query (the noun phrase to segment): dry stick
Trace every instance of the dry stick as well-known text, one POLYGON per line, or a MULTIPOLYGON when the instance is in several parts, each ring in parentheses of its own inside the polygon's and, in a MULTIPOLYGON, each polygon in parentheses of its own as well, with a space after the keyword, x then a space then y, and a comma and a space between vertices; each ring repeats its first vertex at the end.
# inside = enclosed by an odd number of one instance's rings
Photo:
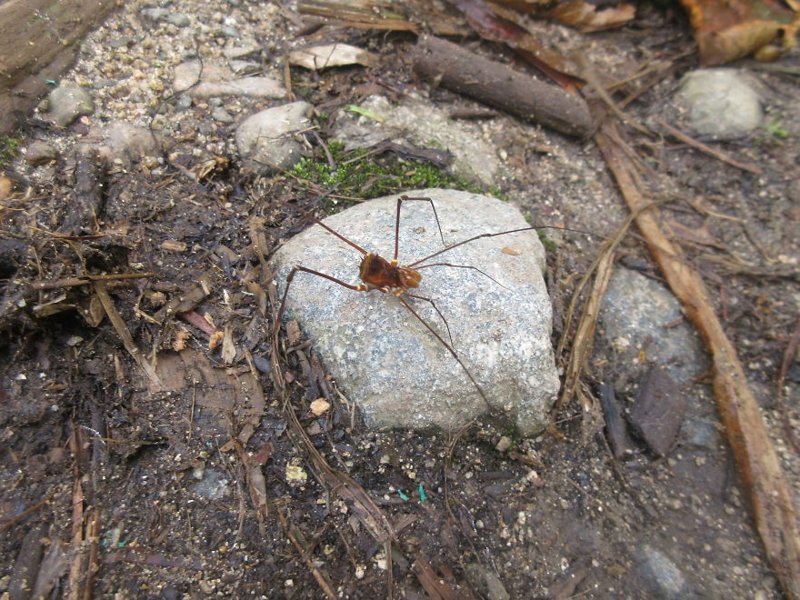
MULTIPOLYGON (((613 269, 614 257, 613 247, 609 246, 602 255, 597 265, 597 271, 591 295, 585 305, 575 336, 575 341, 569 356, 563 389, 559 402, 559 407, 566 406, 574 394, 587 358, 591 354, 595 329, 602 301, 613 269)), ((567 331, 565 326, 565 336, 567 331)))
POLYGON ((503 64, 479 56, 453 43, 430 36, 424 36, 419 39, 414 55, 414 69, 417 74, 455 92, 469 96, 485 104, 496 107, 526 120, 540 123, 565 134, 583 137, 588 136, 592 130, 592 120, 586 103, 579 95, 571 94, 556 86, 533 79, 528 74, 516 71, 503 64))
POLYGON ((41 290, 56 289, 64 287, 76 287, 89 284, 95 281, 114 281, 132 279, 136 279, 153 277, 156 273, 150 272, 142 273, 129 273, 89 275, 59 279, 50 281, 35 281, 30 284, 31 288, 35 290, 41 290))
POLYGON ((800 345, 800 319, 798 319, 783 356, 776 384, 776 395, 778 407, 785 434, 797 453, 800 453, 800 442, 796 435, 786 410, 786 405, 784 397, 784 385, 785 379, 791 364, 797 354, 798 348, 800 345))
POLYGON ((682 142, 717 159, 727 164, 742 170, 758 175, 762 174, 763 170, 757 165, 750 163, 744 163, 736 160, 721 151, 715 149, 691 137, 660 119, 654 121, 660 126, 666 130, 668 134, 682 142))
POLYGON ((335 600, 337 596, 333 590, 322 572, 317 567, 311 559, 302 544, 298 539, 288 521, 279 508, 276 511, 277 516, 287 536, 293 545, 308 569, 309 569, 326 597, 331 600, 335 600))
MULTIPOLYGON (((709 293, 700 275, 688 265, 681 252, 664 234, 653 211, 637 214, 636 221, 673 292, 682 303, 710 350, 714 367, 713 384, 716 402, 740 473, 749 492, 756 523, 769 560, 787 597, 796 600, 800 599, 800 535, 790 489, 785 479, 776 453, 767 433, 758 405, 747 383, 746 377, 735 350, 713 309, 709 293)), ((625 162, 617 129, 611 124, 606 124, 596 136, 596 141, 628 205, 635 211, 645 204, 645 199, 635 185, 630 166, 625 162)))
POLYGON ((94 289, 96 294, 125 348, 147 376, 157 390, 161 390, 163 385, 158 376, 154 367, 144 356, 135 343, 129 331, 114 305, 113 301, 108 293, 105 282, 99 281, 94 281, 94 289))
MULTIPOLYGON (((361 486, 346 474, 332 468, 310 440, 290 403, 285 379, 281 370, 281 356, 278 337, 279 327, 273 330, 271 349, 272 376, 276 388, 283 401, 284 412, 288 417, 291 432, 300 440, 308 455, 316 476, 322 485, 335 493, 343 500, 350 505, 353 512, 362 524, 378 542, 383 544, 387 559, 387 598, 393 598, 393 583, 391 543, 397 536, 388 518, 361 486)), ((277 295, 274 285, 269 285, 268 293, 273 307, 277 305, 277 295)), ((277 510, 285 531, 289 534, 285 520, 277 510)), ((277 323, 281 309, 272 314, 277 323)), ((322 587, 322 582, 315 573, 315 577, 322 587)))

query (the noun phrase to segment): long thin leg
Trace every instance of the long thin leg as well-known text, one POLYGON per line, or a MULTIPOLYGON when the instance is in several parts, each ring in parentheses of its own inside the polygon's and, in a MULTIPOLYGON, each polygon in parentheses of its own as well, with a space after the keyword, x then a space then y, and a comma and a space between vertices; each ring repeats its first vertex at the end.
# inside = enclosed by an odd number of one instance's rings
MULTIPOLYGON (((363 255, 366 255, 368 252, 359 246, 318 219, 315 219, 315 223, 323 228, 336 237, 343 241, 349 245, 354 248, 363 255)), ((316 273, 320 276, 322 274, 316 273)), ((340 283, 342 282, 336 281, 340 283)))
POLYGON ((447 321, 432 299, 425 297, 409 293, 406 293, 405 296, 429 302, 437 313, 444 324, 447 330, 448 336, 451 344, 454 348, 454 344, 449 325, 447 321))
POLYGON ((406 201, 425 201, 430 203, 431 205, 443 245, 446 246, 434 202, 431 198, 423 197, 410 197, 403 195, 397 199, 396 214, 395 239, 395 244, 393 260, 393 264, 397 265, 399 252, 399 236, 400 212, 402 203, 406 201))
POLYGON ((554 229, 562 231, 569 231, 606 239, 604 236, 600 236, 594 233, 582 230, 558 226, 538 225, 530 226, 501 232, 481 234, 456 243, 407 265, 409 267, 420 268, 416 266, 426 261, 458 247, 479 239, 502 236, 520 232, 542 229, 554 229))
POLYGON ((431 325, 426 322, 411 306, 402 296, 398 296, 399 300, 436 338, 451 354, 459 364, 475 387, 488 409, 493 412, 495 412, 482 389, 466 366, 452 347, 433 329, 431 325))
POLYGON ((475 270, 491 280, 498 285, 508 290, 508 288, 498 281, 480 269, 476 267, 467 265, 460 265, 449 263, 432 263, 416 267, 416 270, 420 270, 425 268, 442 266, 475 270))
POLYGON ((330 275, 301 266, 296 266, 292 268, 286 280, 286 285, 276 317, 273 329, 273 339, 276 339, 280 326, 290 286, 297 272, 305 272, 328 280, 346 288, 356 291, 368 291, 366 286, 350 284, 330 275))

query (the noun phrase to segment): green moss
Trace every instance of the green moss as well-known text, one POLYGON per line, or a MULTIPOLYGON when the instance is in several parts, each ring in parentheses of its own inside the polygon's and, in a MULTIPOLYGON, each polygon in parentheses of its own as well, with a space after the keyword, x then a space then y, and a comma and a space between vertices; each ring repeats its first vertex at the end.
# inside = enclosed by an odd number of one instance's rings
POLYGON ((547 252, 552 253, 557 250, 557 244, 552 240, 547 237, 544 230, 537 230, 538 235, 541 242, 547 252))
POLYGON ((15 138, 7 136, 0 136, 0 166, 3 166, 11 160, 17 155, 20 141, 15 138))
POLYGON ((781 140, 786 140, 789 136, 789 132, 781 122, 780 120, 776 118, 770 121, 766 126, 766 130, 774 137, 781 140))
POLYGON ((306 181, 329 189, 332 194, 367 199, 415 188, 444 188, 457 189, 480 193, 485 191, 470 181, 451 175, 445 170, 425 161, 404 158, 394 153, 387 153, 377 156, 366 150, 354 150, 346 153, 343 143, 333 140, 328 143, 328 150, 335 164, 331 166, 327 156, 321 149, 316 152, 315 156, 304 158, 289 171, 290 175, 301 181, 306 181))

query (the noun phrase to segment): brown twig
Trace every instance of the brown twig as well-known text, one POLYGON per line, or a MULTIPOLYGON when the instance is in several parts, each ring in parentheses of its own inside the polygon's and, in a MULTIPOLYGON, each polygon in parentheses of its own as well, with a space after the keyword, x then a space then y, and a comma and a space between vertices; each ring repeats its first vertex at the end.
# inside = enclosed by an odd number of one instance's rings
POLYGON ((160 390, 164 386, 157 374, 154 366, 149 362, 136 345, 127 327, 115 307, 113 301, 108 293, 105 282, 99 281, 94 281, 94 290, 115 330, 120 338, 125 348, 144 372, 153 385, 155 389, 160 390))
POLYGON ((790 366, 797 354, 800 343, 800 318, 799 318, 790 338, 784 353, 779 372, 776 384, 776 397, 783 427, 786 436, 794 448, 796 453, 800 453, 800 442, 797 437, 788 415, 784 398, 784 382, 790 366))
MULTIPOLYGON (((759 407, 747 383, 747 379, 736 352, 713 308, 710 295, 700 275, 688 265, 679 248, 672 244, 660 227, 655 209, 637 214, 636 222, 672 290, 703 337, 712 355, 715 399, 725 428, 726 435, 745 486, 749 493, 757 528, 771 564, 787 597, 796 600, 800 597, 800 534, 790 488, 783 474, 778 457, 768 435, 759 407)), ((630 165, 621 147, 627 145, 613 124, 606 123, 595 139, 628 205, 634 212, 647 203, 635 182, 630 165)))
POLYGON ((741 162, 733 158, 721 151, 715 149, 693 138, 668 124, 660 119, 655 119, 656 123, 665 130, 668 134, 682 142, 722 162, 744 171, 759 175, 764 171, 758 166, 754 164, 741 162))
POLYGON ((121 280, 148 278, 156 275, 152 272, 147 272, 143 273, 129 273, 90 275, 78 277, 65 278, 49 281, 35 281, 30 284, 31 288, 35 290, 43 290, 56 289, 66 287, 76 287, 89 284, 96 281, 105 281, 109 282, 121 280))

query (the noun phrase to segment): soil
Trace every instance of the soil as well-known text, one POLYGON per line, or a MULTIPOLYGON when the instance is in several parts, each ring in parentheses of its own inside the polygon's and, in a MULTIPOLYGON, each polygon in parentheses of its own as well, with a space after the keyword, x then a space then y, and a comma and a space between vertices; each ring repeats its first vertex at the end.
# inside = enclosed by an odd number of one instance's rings
MULTIPOLYGON (((281 341, 289 359, 273 352, 271 282, 262 261, 284 240, 352 196, 287 174, 256 176, 242 171, 229 128, 210 119, 210 102, 179 110, 169 94, 170 70, 195 43, 201 56, 216 56, 226 42, 211 29, 197 34, 141 25, 138 2, 129 2, 87 38, 69 79, 86 83, 104 77, 112 82, 96 89, 96 113, 63 131, 33 126, 19 133, 23 145, 37 137, 60 148, 57 164, 34 168, 20 157, 7 163, 4 177, 14 185, 0 207, 0 328, 0 592, 7 598, 28 598, 32 588, 56 598, 87 588, 97 596, 171 598, 216 596, 285 598, 379 598, 392 594, 402 598, 447 597, 517 598, 782 597, 753 524, 747 492, 722 437, 707 447, 680 445, 658 458, 639 445, 628 461, 615 460, 602 431, 575 401, 556 409, 551 430, 534 439, 519 439, 490 423, 467 424, 458 434, 366 430, 310 346, 298 338, 281 341), (74 209, 77 142, 91 123, 118 119, 169 129, 162 162, 130 168, 95 165, 103 200, 96 220, 67 235, 57 234, 74 209), (135 272, 150 276, 71 285, 68 278, 135 272), (200 315, 224 338, 212 351, 200 315), (322 396, 333 406, 318 417, 310 404, 322 396)), ((790 433, 798 426, 800 367, 792 356, 783 390, 774 390, 797 320, 800 204, 800 109, 797 77, 755 69, 773 127, 716 148, 761 167, 761 176, 735 168, 666 137, 633 137, 643 175, 675 237, 716 295, 717 308, 744 364, 795 496, 800 492, 800 466, 790 433)), ((238 28, 254 32, 267 70, 283 77, 278 58, 298 43, 337 40, 368 48, 382 57, 379 68, 346 67, 317 73, 292 68, 293 91, 328 115, 308 138, 307 153, 321 159, 339 111, 378 91, 396 102, 412 92, 455 111, 482 107, 415 78, 410 65, 412 34, 326 27, 299 39, 299 15, 275 4, 179 1, 169 8, 218 25, 233 10, 238 28)), ((530 214, 531 220, 611 236, 627 212, 595 146, 498 114, 473 126, 496 147, 505 167, 498 192, 530 214)), ((544 38, 583 51, 602 75, 620 81, 649 59, 666 65, 657 82, 626 109, 641 123, 667 113, 681 74, 696 67, 688 25, 677 13, 656 11, 639 16, 634 27, 587 36, 550 24, 535 24, 544 38)), ((554 342, 575 332, 562 331, 566 307, 578 278, 597 254, 602 238, 572 233, 554 236, 549 283, 556 311, 554 342)), ((612 382, 624 407, 634 396, 637 382, 601 343, 588 365, 583 390, 590 399, 601 382, 612 382)), ((658 279, 660 275, 634 232, 620 250, 619 261, 658 279)), ((705 379, 680 382, 707 403, 702 408, 709 423, 721 426, 705 379)), ((237 98, 224 101, 238 120, 274 102, 237 98)), ((503 47, 473 40, 465 43, 493 60, 514 61, 503 47)), ((374 159, 397 165, 392 154, 374 159)))

